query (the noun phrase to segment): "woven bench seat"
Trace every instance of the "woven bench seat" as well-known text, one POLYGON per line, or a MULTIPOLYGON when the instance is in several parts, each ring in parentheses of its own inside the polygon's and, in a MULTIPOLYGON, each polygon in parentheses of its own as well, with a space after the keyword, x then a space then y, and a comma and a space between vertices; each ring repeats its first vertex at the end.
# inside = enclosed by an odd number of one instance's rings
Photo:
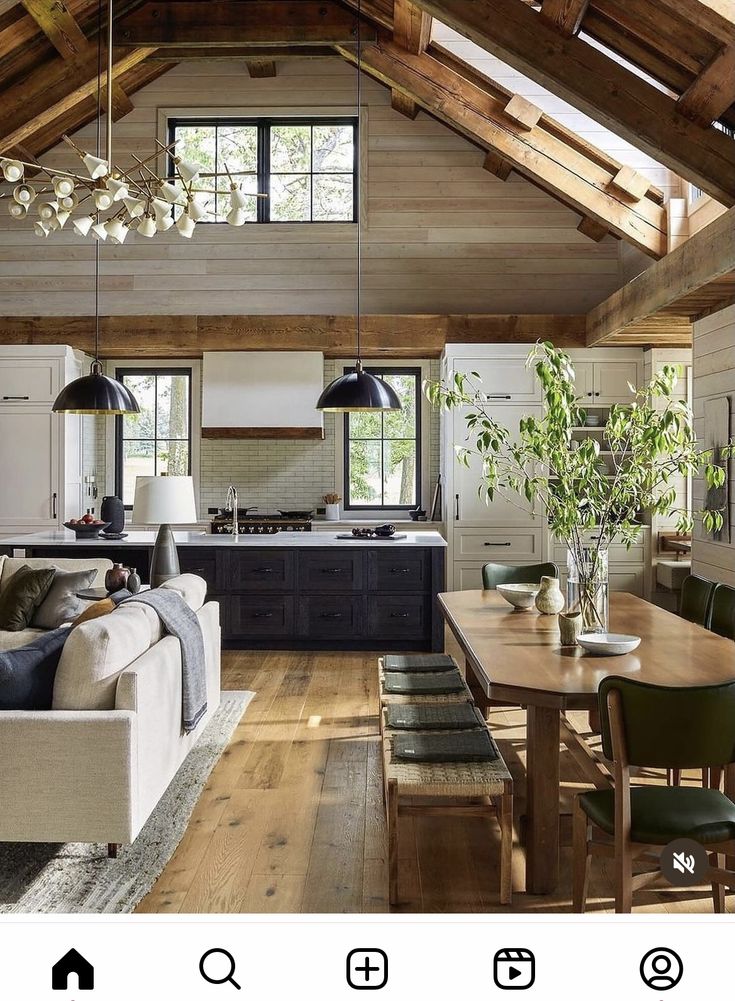
POLYGON ((379 692, 382 705, 391 704, 455 704, 459 702, 474 702, 472 694, 464 681, 463 690, 455 693, 445 694, 401 694, 385 693, 384 688, 384 682, 385 674, 383 657, 379 661, 379 692))

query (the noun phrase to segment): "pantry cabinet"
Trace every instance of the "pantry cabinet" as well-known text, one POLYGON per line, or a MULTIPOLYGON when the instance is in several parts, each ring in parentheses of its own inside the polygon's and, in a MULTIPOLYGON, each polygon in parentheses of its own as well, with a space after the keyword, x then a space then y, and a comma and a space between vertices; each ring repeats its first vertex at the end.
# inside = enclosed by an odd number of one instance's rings
POLYGON ((639 379, 639 363, 634 359, 618 361, 608 359, 599 362, 574 360, 577 392, 582 399, 583 405, 589 402, 598 405, 610 405, 631 402, 634 397, 629 385, 636 387, 639 379))

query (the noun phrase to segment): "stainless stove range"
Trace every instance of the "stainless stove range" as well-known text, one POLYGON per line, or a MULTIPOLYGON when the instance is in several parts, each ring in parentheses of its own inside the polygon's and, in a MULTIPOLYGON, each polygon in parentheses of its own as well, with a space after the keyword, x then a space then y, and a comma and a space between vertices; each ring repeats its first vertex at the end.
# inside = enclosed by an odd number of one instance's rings
MULTIPOLYGON (((256 508, 238 508, 238 517, 239 533, 243 535, 262 534, 275 534, 279 532, 310 532, 312 528, 313 511, 261 511, 256 508)), ((224 509, 215 509, 216 513, 211 522, 211 534, 233 534, 232 513, 224 509)))

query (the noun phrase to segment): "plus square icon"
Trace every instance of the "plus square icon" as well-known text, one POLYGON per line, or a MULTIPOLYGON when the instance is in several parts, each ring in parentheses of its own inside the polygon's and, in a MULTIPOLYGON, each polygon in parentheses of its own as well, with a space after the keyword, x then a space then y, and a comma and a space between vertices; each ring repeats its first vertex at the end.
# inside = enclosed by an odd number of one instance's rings
POLYGON ((388 956, 382 949, 354 949, 347 955, 347 981, 350 987, 357 990, 379 990, 386 986, 388 979, 388 956))

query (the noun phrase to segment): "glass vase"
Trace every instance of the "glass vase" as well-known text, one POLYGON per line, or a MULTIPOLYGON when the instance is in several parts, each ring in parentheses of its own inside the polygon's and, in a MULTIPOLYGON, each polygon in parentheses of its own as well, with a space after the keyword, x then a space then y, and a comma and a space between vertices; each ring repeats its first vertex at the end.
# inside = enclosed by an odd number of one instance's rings
POLYGON ((568 550, 567 565, 568 572, 567 589, 567 613, 580 613, 582 617, 582 633, 607 632, 609 620, 609 590, 608 551, 584 547, 578 555, 572 550, 568 550))

